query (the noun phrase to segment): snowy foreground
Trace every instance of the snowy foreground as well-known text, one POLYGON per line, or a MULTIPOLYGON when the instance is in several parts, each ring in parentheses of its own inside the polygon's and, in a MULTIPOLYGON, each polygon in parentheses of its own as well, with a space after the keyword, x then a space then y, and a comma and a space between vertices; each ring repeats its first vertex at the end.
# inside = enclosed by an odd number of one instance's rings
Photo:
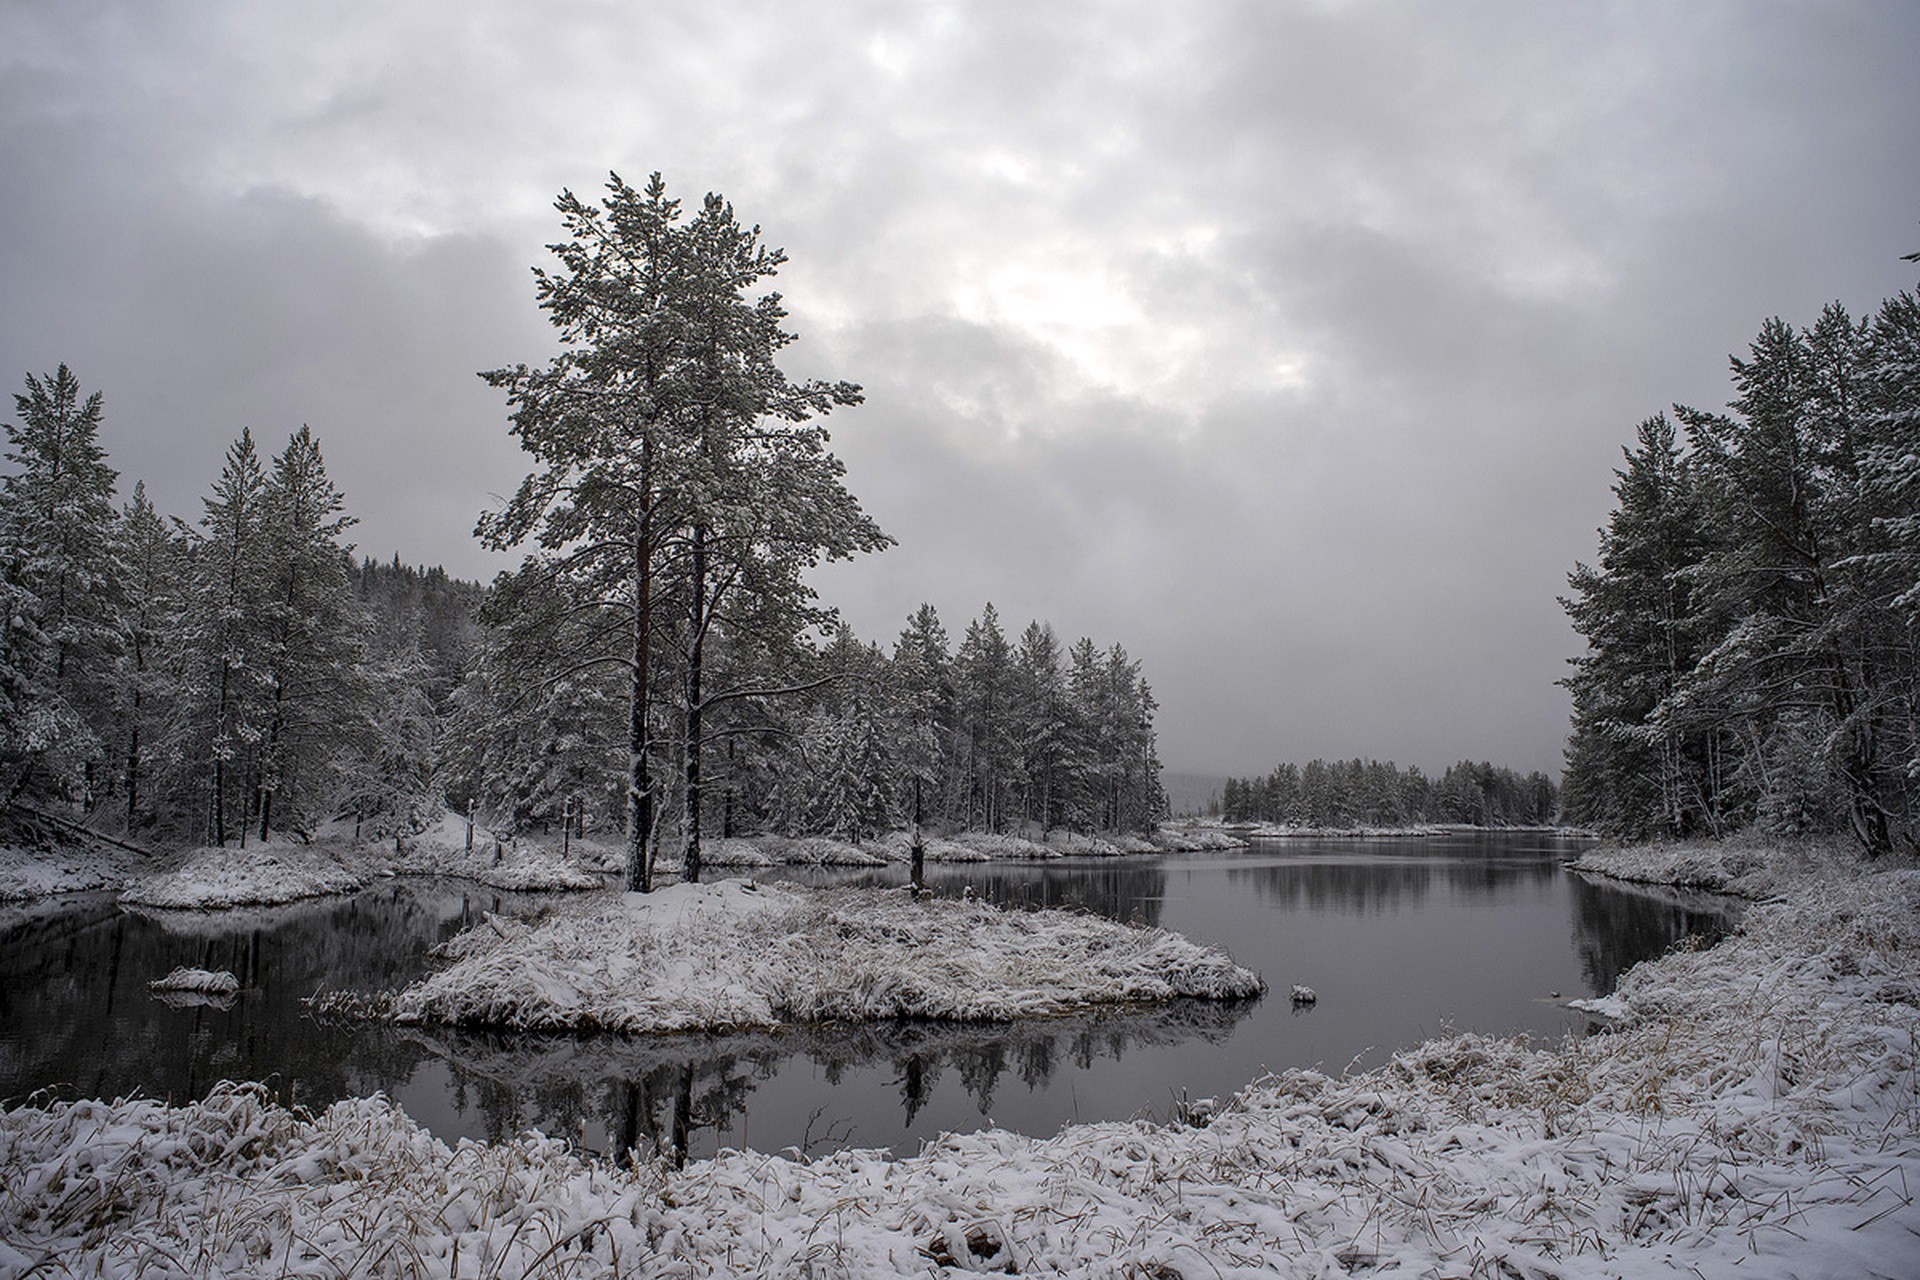
POLYGON ((346 997, 333 1004, 405 1022, 536 1030, 719 1031, 790 1024, 899 1018, 989 1020, 1055 1015, 1097 1004, 1167 1000, 1184 996, 1231 1000, 1260 994, 1263 982, 1222 953, 1171 933, 1059 910, 1021 911, 953 899, 916 898, 901 890, 815 890, 730 880, 712 884, 676 885, 648 894, 605 894, 565 903, 536 925, 494 916, 444 944, 445 967, 391 997, 346 997))
POLYGON ((1837 881, 1801 881, 1748 912, 1742 932, 1709 950, 1678 952, 1629 972, 1618 992, 1619 1029, 1545 1051, 1473 1036, 1436 1041, 1351 1079, 1297 1071, 1260 1081, 1184 1124, 1099 1123, 1041 1140, 1000 1132, 944 1137, 910 1158, 850 1149, 812 1163, 742 1151, 675 1170, 582 1161, 557 1140, 447 1146, 381 1098, 340 1102, 315 1118, 277 1108, 251 1088, 225 1089, 202 1104, 68 1102, 0 1115, 0 1274, 313 1276, 936 1275, 944 1268, 1093 1276, 1913 1276, 1920 1245, 1920 872, 1896 871, 1837 881))

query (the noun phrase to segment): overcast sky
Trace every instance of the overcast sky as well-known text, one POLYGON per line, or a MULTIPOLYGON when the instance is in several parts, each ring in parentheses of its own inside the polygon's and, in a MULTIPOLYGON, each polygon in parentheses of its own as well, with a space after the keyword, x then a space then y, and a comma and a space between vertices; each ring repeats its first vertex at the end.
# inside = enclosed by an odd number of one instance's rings
POLYGON ((1724 3, 880 3, 188 3, 0 3, 0 377, 8 391, 63 361, 107 400, 104 439, 127 492, 143 477, 161 509, 190 516, 242 426, 275 451, 302 422, 313 426, 355 515, 360 549, 485 578, 505 563, 472 542, 474 517, 525 474, 499 396, 473 374, 552 350, 528 275, 558 231, 553 196, 659 170, 688 202, 717 189, 792 257, 780 280, 801 338, 788 370, 863 382, 868 402, 832 420, 851 488, 901 545, 818 578, 860 633, 889 642, 920 600, 935 603, 956 639, 988 599, 1015 630, 1036 615, 1144 659, 1169 768, 1249 773, 1286 759, 1367 755, 1436 768, 1462 756, 1558 771, 1568 709, 1556 682, 1578 645, 1554 599, 1611 508, 1610 473, 1636 422, 1673 401, 1724 404, 1727 362, 1772 314, 1805 325, 1833 298, 1861 313, 1916 280, 1899 255, 1920 249, 1920 4, 1724 3))

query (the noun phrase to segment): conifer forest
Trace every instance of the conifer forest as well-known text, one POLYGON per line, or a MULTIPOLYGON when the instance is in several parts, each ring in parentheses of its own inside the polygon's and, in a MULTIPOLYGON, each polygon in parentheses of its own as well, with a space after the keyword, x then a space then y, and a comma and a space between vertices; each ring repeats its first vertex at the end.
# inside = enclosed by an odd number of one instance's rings
POLYGON ((1870 855, 1916 847, 1920 787, 1920 301, 1903 292, 1860 320, 1835 303, 1805 329, 1770 319, 1731 369, 1733 393, 1725 413, 1682 406, 1641 423, 1613 487, 1618 503, 1601 535, 1597 559, 1574 568, 1564 606, 1589 647, 1565 682, 1574 702, 1564 781, 1566 811, 1571 821, 1634 838, 1718 835, 1753 826, 1780 835, 1849 832, 1870 855))
POLYGON ((855 636, 808 584, 809 568, 890 545, 844 484, 823 420, 861 400, 856 384, 790 380, 777 360, 793 337, 771 280, 786 259, 716 195, 685 211, 657 175, 641 189, 613 177, 597 203, 562 194, 554 265, 535 271, 537 304, 556 329, 561 352, 546 363, 488 370, 531 469, 504 506, 481 513, 474 533, 488 547, 524 557, 486 587, 436 569, 356 557, 348 499, 329 477, 319 438, 303 425, 278 446, 241 430, 194 514, 158 512, 138 481, 127 493, 99 438, 108 402, 67 367, 27 376, 6 426, 8 472, 0 481, 0 803, 15 821, 75 823, 143 845, 244 845, 347 820, 362 839, 404 838, 452 810, 479 815, 497 831, 599 832, 626 842, 628 885, 647 888, 663 848, 697 878, 702 836, 774 832, 870 838, 911 820, 957 829, 1142 830, 1162 814, 1151 689, 1122 646, 1063 641, 1044 620, 1013 630, 989 603, 955 639, 930 605, 916 610, 890 644, 855 636))

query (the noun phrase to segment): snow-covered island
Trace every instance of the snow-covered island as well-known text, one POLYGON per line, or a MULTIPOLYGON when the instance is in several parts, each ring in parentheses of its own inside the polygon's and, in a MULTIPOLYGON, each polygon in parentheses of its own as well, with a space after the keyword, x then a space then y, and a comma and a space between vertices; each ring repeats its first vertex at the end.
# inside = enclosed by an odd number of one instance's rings
POLYGON ((1781 879, 1776 898, 1750 909, 1739 932, 1708 950, 1679 950, 1633 969, 1618 986, 1615 1030, 1546 1048, 1475 1036, 1439 1039, 1350 1078, 1290 1070, 1166 1125, 1142 1121, 1071 1126, 1049 1139, 993 1131, 944 1137, 909 1157, 852 1149, 813 1162, 747 1151, 673 1168, 591 1159, 550 1138, 447 1146, 384 1098, 344 1100, 316 1116, 280 1109, 256 1088, 225 1088, 199 1104, 77 1101, 19 1108, 0 1116, 0 1273, 140 1274, 886 1276, 964 1269, 1062 1275, 1318 1276, 1366 1273, 1449 1276, 1909 1275, 1920 1230, 1920 871, 1891 869, 1781 879))
POLYGON ((565 901, 537 924, 491 916, 441 947, 445 967, 395 994, 342 995, 322 1004, 407 1022, 548 1031, 709 1032, 790 1024, 899 1018, 989 1020, 1055 1015, 1097 1004, 1168 1000, 1182 996, 1233 1000, 1260 994, 1264 982, 1220 952, 1164 930, 1125 925, 1080 912, 1005 909, 965 899, 918 897, 902 890, 812 889, 729 880, 670 886, 650 894, 601 894, 565 901))

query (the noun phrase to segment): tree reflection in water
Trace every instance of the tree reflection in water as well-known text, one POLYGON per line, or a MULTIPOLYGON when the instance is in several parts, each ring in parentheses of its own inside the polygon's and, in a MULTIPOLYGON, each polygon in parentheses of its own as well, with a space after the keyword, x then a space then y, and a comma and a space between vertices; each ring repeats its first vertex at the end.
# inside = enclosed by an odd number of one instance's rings
POLYGON ((339 1097, 392 1090, 409 1079, 419 1062, 357 1029, 315 1023, 299 998, 326 989, 379 990, 425 973, 429 949, 488 911, 536 909, 532 901, 456 881, 397 881, 355 896, 225 912, 122 912, 107 896, 65 901, 0 919, 0 1098, 15 1098, 47 1086, 98 1098, 138 1094, 179 1099, 199 1097, 222 1079, 258 1080, 274 1086, 284 1100, 321 1104, 339 1097), (233 972, 244 986, 233 1006, 172 1006, 153 998, 145 984, 179 966, 233 972))
POLYGON ((1648 956, 1662 954, 1682 939, 1697 936, 1709 939, 1728 928, 1739 915, 1742 903, 1722 896, 1594 878, 1571 873, 1574 928, 1583 970, 1594 990, 1611 992, 1624 971, 1648 956))
POLYGON ((479 1113, 488 1139, 499 1140, 531 1129, 568 1137, 593 1150, 669 1156, 707 1155, 728 1142, 777 1149, 837 1145, 848 1132, 908 1130, 942 1086, 955 1084, 984 1119, 1010 1077, 1036 1092, 1045 1088, 1063 1061, 1083 1068, 1145 1046, 1223 1041, 1256 1003, 1183 1000, 1164 1007, 1108 1010, 1020 1024, 969 1024, 910 1021, 809 1027, 720 1035, 551 1037, 403 1027, 394 1032, 424 1058, 440 1059, 451 1069, 459 1111, 479 1113), (755 1093, 767 1082, 797 1067, 837 1085, 856 1072, 879 1067, 894 1096, 863 1089, 835 1102, 836 1115, 820 1128, 824 1110, 801 1114, 754 1109, 755 1093))

